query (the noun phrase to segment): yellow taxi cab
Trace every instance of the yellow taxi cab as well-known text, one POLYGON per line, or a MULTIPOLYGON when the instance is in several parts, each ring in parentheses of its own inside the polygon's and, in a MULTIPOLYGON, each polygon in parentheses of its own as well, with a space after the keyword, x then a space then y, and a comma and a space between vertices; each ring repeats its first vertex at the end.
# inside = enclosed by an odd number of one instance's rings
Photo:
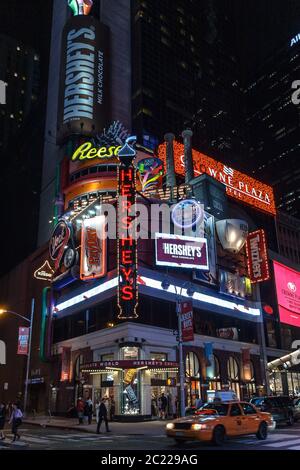
POLYGON ((226 438, 252 434, 255 434, 258 439, 265 440, 268 434, 268 430, 274 430, 275 423, 270 413, 262 412, 258 411, 253 405, 247 402, 234 401, 228 402, 212 402, 204 405, 191 416, 176 419, 166 425, 166 432, 167 436, 174 439, 179 444, 190 440, 211 441, 216 445, 222 445, 226 438))

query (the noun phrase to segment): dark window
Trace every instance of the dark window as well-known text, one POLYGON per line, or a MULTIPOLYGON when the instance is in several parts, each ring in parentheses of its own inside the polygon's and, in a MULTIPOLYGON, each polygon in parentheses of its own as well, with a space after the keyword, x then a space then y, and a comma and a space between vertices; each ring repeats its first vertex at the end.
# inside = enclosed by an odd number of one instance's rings
POLYGON ((228 412, 228 407, 230 407, 226 404, 206 404, 201 408, 201 412, 202 411, 208 410, 207 411, 211 410, 215 410, 217 414, 221 415, 222 416, 227 416, 228 412))
POLYGON ((240 408, 239 405, 235 404, 233 404, 232 406, 231 404, 230 416, 240 416, 242 413, 240 408))
POLYGON ((256 414, 257 412, 253 406, 248 403, 241 403, 241 406, 245 415, 256 414))

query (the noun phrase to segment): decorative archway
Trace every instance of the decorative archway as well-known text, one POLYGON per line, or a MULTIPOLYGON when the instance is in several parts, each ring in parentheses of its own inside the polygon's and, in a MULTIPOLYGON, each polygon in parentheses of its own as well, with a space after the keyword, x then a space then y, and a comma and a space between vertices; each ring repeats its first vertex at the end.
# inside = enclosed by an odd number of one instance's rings
POLYGON ((201 398, 200 375, 200 362, 198 357, 195 352, 190 351, 186 354, 185 365, 186 372, 187 392, 187 397, 186 402, 187 406, 194 406, 197 394, 201 398))
POLYGON ((230 356, 227 362, 227 369, 228 379, 230 387, 230 389, 234 391, 239 399, 240 399, 240 368, 236 359, 232 356, 230 356))

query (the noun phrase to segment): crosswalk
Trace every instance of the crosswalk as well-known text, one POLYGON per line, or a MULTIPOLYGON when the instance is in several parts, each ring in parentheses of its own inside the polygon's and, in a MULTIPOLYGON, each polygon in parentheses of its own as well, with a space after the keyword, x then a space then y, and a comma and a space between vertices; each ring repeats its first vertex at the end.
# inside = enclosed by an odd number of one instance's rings
MULTIPOLYGON (((65 448, 70 444, 75 447, 77 442, 78 448, 87 448, 96 446, 102 442, 104 446, 117 442, 124 441, 131 442, 132 440, 137 440, 137 436, 129 435, 106 435, 105 433, 98 435, 94 435, 86 433, 61 433, 37 434, 29 430, 24 429, 21 433, 21 439, 11 445, 12 434, 6 434, 7 439, 2 443, 0 443, 0 450, 5 450, 9 448, 25 448, 42 449, 65 448)), ((294 433, 282 430, 269 433, 267 440, 263 441, 258 440, 255 436, 247 436, 230 440, 227 443, 228 447, 232 445, 235 447, 237 443, 240 449, 249 447, 254 449, 269 450, 300 450, 300 433, 294 433)), ((159 435, 155 435, 139 436, 143 441, 155 449, 157 445, 157 439, 161 442, 166 438, 164 434, 159 435)))
POLYGON ((288 433, 290 434, 284 433, 269 433, 268 437, 266 441, 260 441, 255 438, 249 437, 238 439, 234 439, 233 443, 239 443, 245 445, 245 446, 252 445, 256 447, 261 447, 266 448, 270 450, 274 449, 295 450, 300 450, 300 437, 294 434, 288 433))
POLYGON ((37 445, 43 447, 48 447, 53 444, 58 443, 63 444, 66 440, 69 444, 71 442, 75 443, 84 442, 99 442, 99 440, 107 442, 114 442, 111 438, 107 436, 103 436, 93 435, 95 436, 80 434, 52 434, 48 436, 38 436, 22 432, 21 435, 21 439, 12 443, 13 434, 6 434, 6 439, 0 447, 1 449, 6 448, 8 444, 18 447, 26 447, 30 445, 37 445))

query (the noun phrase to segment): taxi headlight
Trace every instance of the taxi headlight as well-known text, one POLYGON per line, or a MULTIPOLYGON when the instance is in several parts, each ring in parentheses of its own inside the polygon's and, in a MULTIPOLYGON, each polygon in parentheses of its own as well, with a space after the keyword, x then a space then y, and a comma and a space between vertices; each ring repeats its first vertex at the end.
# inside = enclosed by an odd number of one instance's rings
POLYGON ((173 423, 169 423, 166 425, 166 429, 170 429, 168 430, 174 429, 175 425, 173 423))
POLYGON ((207 429, 207 425, 205 424, 193 424, 192 427, 193 430, 197 431, 207 429))

